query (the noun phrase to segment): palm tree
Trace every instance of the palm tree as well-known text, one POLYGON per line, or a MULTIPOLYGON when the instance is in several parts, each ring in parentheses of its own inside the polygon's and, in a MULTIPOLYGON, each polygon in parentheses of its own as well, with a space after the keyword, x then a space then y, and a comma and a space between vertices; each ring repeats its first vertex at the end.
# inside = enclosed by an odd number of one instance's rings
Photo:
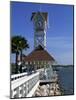
POLYGON ((23 37, 22 36, 19 42, 20 51, 21 53, 20 58, 21 64, 20 69, 20 73, 22 73, 22 61, 23 63, 22 58, 24 48, 26 50, 28 47, 29 49, 29 46, 26 39, 23 37))
POLYGON ((22 56, 24 48, 26 50, 28 47, 29 49, 29 46, 26 39, 23 37, 19 36, 16 36, 12 37, 12 39, 11 43, 12 49, 11 48, 12 53, 15 53, 16 55, 16 61, 15 59, 16 66, 15 73, 18 73, 18 57, 19 53, 21 53, 20 58, 21 61, 20 72, 22 72, 22 56))
POLYGON ((13 38, 12 36, 11 43, 11 52, 16 54, 15 65, 16 66, 15 69, 15 74, 19 73, 18 72, 18 61, 19 49, 19 37, 18 36, 14 36, 13 38))

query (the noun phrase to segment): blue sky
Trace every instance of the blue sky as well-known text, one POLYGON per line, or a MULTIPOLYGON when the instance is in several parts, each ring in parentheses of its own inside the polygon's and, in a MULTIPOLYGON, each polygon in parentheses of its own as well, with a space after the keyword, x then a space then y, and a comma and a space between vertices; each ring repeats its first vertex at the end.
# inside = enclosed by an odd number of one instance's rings
MULTIPOLYGON (((33 3, 17 2, 11 2, 11 17, 10 15, 11 19, 11 36, 19 35, 23 36, 27 39, 30 46, 30 50, 29 48, 26 52, 25 50, 24 52, 26 55, 32 51, 34 46, 34 35, 33 24, 31 20, 30 19, 33 11, 34 12, 41 11, 48 12, 49 26, 47 30, 47 45, 46 43, 47 50, 56 60, 59 64, 73 64, 73 6, 71 5, 66 5, 50 4, 39 4, 33 3)), ((14 55, 11 56, 12 61, 14 61, 14 55)))

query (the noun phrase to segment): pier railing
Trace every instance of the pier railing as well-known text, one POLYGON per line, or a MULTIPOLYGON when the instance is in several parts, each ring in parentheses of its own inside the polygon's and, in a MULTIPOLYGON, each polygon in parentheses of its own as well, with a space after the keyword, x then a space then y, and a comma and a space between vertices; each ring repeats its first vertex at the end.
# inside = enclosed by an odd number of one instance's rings
POLYGON ((25 76, 27 75, 26 71, 25 73, 22 73, 11 75, 11 81, 12 81, 25 76))
MULTIPOLYGON (((37 72, 32 74, 28 76, 27 77, 24 73, 23 75, 25 75, 25 76, 12 81, 11 82, 11 98, 15 98, 24 97, 28 97, 29 95, 29 97, 33 95, 33 94, 37 88, 39 84, 39 72, 37 72)), ((19 76, 20 76, 20 75, 19 74, 19 76)), ((11 75, 11 77, 12 77, 12 76, 11 75)))

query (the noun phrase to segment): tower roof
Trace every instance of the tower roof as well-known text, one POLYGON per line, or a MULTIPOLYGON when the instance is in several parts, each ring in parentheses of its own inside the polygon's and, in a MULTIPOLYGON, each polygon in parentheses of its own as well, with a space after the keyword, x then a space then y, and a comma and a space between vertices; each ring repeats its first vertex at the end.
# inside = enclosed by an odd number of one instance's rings
POLYGON ((45 50, 43 49, 45 48, 41 48, 43 47, 39 45, 36 49, 31 52, 25 59, 25 61, 48 61, 55 62, 55 59, 45 50))
POLYGON ((41 14, 45 19, 47 22, 48 13, 46 12, 33 12, 31 17, 31 21, 33 19, 36 14, 41 14))

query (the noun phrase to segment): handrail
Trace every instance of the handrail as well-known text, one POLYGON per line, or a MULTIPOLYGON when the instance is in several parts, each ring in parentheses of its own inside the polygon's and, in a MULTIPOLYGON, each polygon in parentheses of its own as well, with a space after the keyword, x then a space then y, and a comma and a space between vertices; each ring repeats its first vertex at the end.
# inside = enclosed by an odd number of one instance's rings
POLYGON ((23 77, 17 80, 15 80, 11 82, 12 86, 11 88, 13 89, 17 87, 23 83, 26 82, 36 76, 40 74, 39 73, 40 72, 35 73, 31 75, 23 77))
POLYGON ((11 81, 11 94, 12 92, 11 97, 13 98, 15 98, 18 97, 16 98, 21 97, 25 97, 29 94, 27 93, 31 93, 30 92, 35 85, 36 85, 39 80, 39 72, 35 72, 37 73, 34 73, 28 76, 25 76, 16 80, 11 81))
POLYGON ((28 72, 23 72, 25 73, 22 73, 11 75, 11 80, 14 80, 22 77, 28 74, 26 73, 28 72))
MULTIPOLYGON (((27 72, 23 72, 25 73, 22 73, 11 75, 11 81, 12 81, 25 76, 27 75, 27 72)), ((44 70, 44 68, 40 68, 42 69, 38 69, 37 72, 40 72, 44 70)), ((32 70, 32 72, 33 72, 33 71, 32 70)))

